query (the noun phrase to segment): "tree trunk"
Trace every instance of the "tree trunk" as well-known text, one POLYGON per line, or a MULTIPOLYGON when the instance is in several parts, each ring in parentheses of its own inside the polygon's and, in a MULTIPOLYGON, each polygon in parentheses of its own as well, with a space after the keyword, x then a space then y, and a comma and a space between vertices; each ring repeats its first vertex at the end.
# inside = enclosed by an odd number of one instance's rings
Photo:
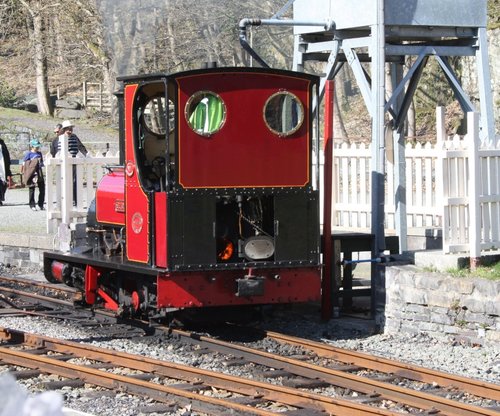
POLYGON ((412 101, 409 107, 407 117, 407 136, 411 138, 411 140, 415 140, 416 132, 416 117, 414 101, 412 99, 412 101))
POLYGON ((338 96, 339 92, 335 87, 334 96, 334 121, 333 125, 334 131, 334 139, 339 139, 345 141, 348 137, 343 120, 342 112, 339 103, 338 96))
MULTIPOLYGON (((410 138, 411 141, 415 140, 416 132, 416 114, 415 99, 413 99, 409 107, 407 115, 407 129, 406 136, 410 138)), ((411 56, 406 58, 404 74, 405 76, 409 68, 411 68, 412 60, 411 56)))
POLYGON ((50 100, 50 96, 48 84, 47 65, 47 58, 45 53, 43 29, 43 18, 40 12, 41 5, 36 1, 37 11, 36 9, 32 15, 33 25, 33 38, 35 67, 37 95, 38 101, 38 111, 43 114, 53 116, 53 108, 50 100))
POLYGON ((345 67, 340 70, 335 79, 334 96, 334 139, 339 139, 343 141, 348 140, 348 134, 345 127, 343 118, 343 114, 346 110, 347 104, 346 106, 347 100, 345 88, 345 82, 346 76, 345 67))

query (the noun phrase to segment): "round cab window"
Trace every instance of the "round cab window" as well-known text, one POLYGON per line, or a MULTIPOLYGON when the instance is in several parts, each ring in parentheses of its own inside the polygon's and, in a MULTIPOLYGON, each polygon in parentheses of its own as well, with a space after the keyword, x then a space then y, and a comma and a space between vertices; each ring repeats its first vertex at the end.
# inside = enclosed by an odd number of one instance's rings
POLYGON ((304 115, 304 111, 303 106, 299 99, 293 94, 289 92, 283 91, 274 94, 267 100, 264 109, 264 120, 268 128, 274 133, 281 137, 291 135, 297 131, 303 123, 304 115))
POLYGON ((185 113, 187 121, 192 130, 198 134, 205 136, 209 136, 214 133, 220 130, 225 121, 226 113, 226 109, 223 100, 215 93, 207 91, 202 91, 191 96, 186 105, 185 113))
POLYGON ((164 135, 167 130, 167 111, 168 113, 168 120, 169 132, 172 132, 174 128, 174 106, 172 101, 168 99, 168 108, 166 105, 166 100, 164 96, 158 96, 150 99, 145 107, 143 116, 145 125, 149 131, 156 135, 164 135))

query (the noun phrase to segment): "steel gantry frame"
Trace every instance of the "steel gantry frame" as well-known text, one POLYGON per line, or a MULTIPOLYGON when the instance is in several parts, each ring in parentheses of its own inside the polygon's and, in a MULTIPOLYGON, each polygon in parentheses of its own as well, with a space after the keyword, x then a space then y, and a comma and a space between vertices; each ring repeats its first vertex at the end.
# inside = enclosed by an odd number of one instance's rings
POLYGON ((321 61, 326 63, 319 96, 323 96, 325 80, 333 79, 346 62, 352 70, 372 121, 372 232, 375 236, 375 256, 384 251, 384 214, 385 139, 387 127, 392 129, 394 158, 397 167, 395 180, 396 228, 400 241, 400 253, 407 250, 405 153, 404 148, 404 123, 420 79, 429 57, 435 57, 446 77, 464 113, 478 110, 462 87, 459 79, 449 62, 450 57, 473 57, 476 61, 480 103, 480 136, 482 141, 495 141, 493 107, 486 35, 487 12, 487 0, 468 1, 464 0, 355 0, 294 0, 294 20, 305 19, 313 20, 322 15, 330 22, 332 30, 319 31, 312 27, 295 27, 294 70, 304 71, 307 62, 321 61), (389 98, 385 83, 385 71, 386 63, 391 66, 392 84, 396 86, 389 98), (416 58, 404 76, 404 64, 409 55, 416 58), (366 68, 366 63, 370 63, 370 74, 366 68), (388 124, 386 112, 390 120, 388 124))

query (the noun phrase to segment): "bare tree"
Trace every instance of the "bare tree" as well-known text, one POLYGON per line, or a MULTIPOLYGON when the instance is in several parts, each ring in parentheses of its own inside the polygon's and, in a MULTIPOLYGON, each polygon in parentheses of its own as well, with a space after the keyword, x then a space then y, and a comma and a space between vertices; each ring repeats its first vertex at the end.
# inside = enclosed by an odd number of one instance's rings
POLYGON ((105 41, 105 30, 102 20, 102 16, 99 12, 97 5, 96 0, 59 0, 65 2, 64 6, 65 14, 70 22, 70 27, 80 29, 67 33, 63 30, 58 34, 64 38, 64 45, 73 45, 73 61, 78 70, 97 80, 102 82, 110 95, 115 90, 114 73, 112 66, 112 58, 111 53, 105 41))
POLYGON ((348 102, 345 87, 347 73, 345 67, 340 70, 335 79, 334 100, 334 138, 343 140, 347 140, 348 134, 344 122, 344 115, 348 110, 348 102))
POLYGON ((33 50, 33 54, 36 82, 36 86, 38 102, 38 112, 48 115, 53 115, 53 107, 50 98, 48 79, 47 54, 46 49, 46 26, 50 11, 57 7, 57 3, 47 3, 40 0, 18 0, 25 12, 28 23, 28 29, 30 33, 31 42, 31 46, 33 50))

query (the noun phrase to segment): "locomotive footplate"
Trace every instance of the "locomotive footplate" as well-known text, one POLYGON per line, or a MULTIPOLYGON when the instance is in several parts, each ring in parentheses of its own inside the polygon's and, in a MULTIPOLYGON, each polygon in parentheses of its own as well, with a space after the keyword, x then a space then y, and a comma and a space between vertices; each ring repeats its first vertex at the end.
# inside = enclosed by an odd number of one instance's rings
POLYGON ((148 265, 143 265, 127 261, 120 256, 112 256, 85 254, 65 253, 49 251, 44 252, 44 270, 46 274, 51 272, 49 270, 51 262, 55 260, 59 261, 63 263, 68 263, 83 266, 89 265, 95 267, 100 268, 117 270, 146 275, 156 276, 160 272, 165 271, 162 269, 156 269, 152 268, 148 265))

